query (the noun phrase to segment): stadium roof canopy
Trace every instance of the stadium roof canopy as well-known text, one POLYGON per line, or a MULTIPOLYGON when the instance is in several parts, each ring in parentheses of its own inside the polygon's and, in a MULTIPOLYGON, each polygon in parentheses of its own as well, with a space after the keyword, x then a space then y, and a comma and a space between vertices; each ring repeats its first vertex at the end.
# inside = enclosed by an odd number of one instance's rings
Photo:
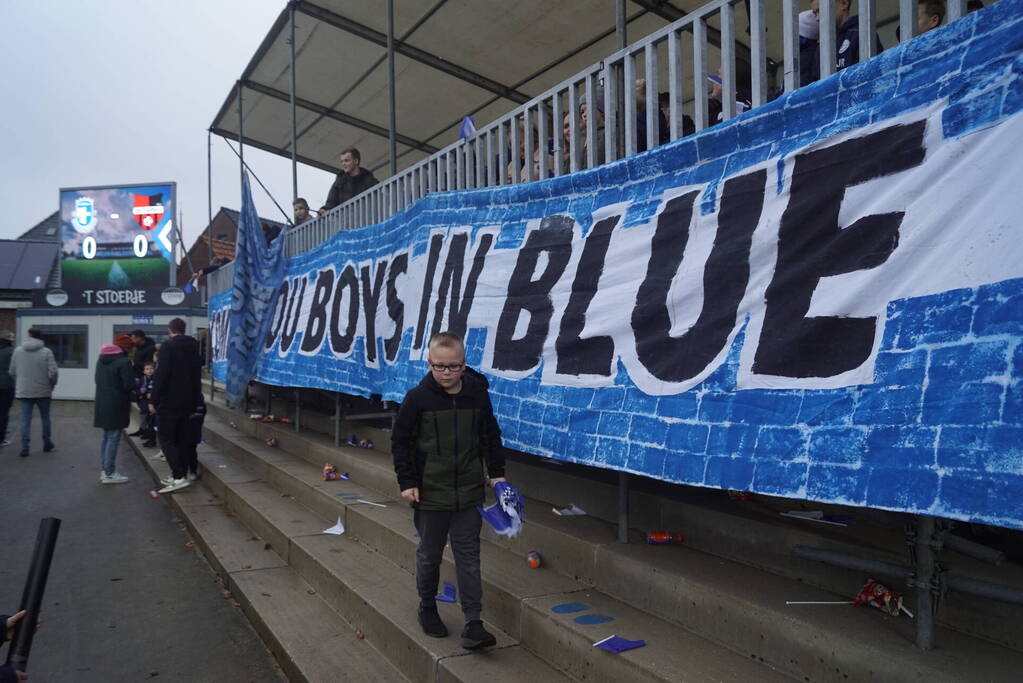
MULTIPOLYGON (((616 51, 616 0, 514 0, 394 0, 396 123, 398 171, 456 140, 463 115, 473 115, 478 125, 486 124, 616 51)), ((291 158, 290 94, 291 90, 290 13, 295 10, 295 73, 297 160, 321 169, 336 172, 341 149, 358 147, 364 168, 389 170, 389 101, 387 56, 388 4, 382 0, 293 0, 283 9, 240 77, 243 143, 291 158)), ((635 41, 706 4, 709 0, 625 0, 627 42, 635 41)), ((212 123, 211 131, 229 139, 238 140, 238 88, 232 88, 212 123)), ((736 10, 737 59, 748 61, 748 19, 740 3, 736 10)), ((712 73, 719 63, 717 18, 708 21, 708 64, 712 73)), ((768 57, 782 62, 781 31, 768 29, 768 57)), ((896 0, 880 0, 876 16, 882 21, 898 9, 896 0)), ((768 2, 768 25, 780 27, 780 3, 768 2)), ((692 76, 689 72, 686 92, 692 92, 692 76)))

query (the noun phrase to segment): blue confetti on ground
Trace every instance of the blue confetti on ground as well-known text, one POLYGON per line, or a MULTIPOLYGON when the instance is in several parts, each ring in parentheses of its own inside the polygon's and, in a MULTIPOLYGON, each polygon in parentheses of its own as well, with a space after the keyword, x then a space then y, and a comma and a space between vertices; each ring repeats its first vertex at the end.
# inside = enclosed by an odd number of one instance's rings
POLYGON ((613 621, 614 617, 601 614, 586 614, 575 618, 574 622, 584 625, 595 625, 613 621))
POLYGON ((575 602, 571 602, 569 603, 565 603, 553 606, 551 609, 552 612, 561 614, 579 612, 589 609, 589 606, 583 603, 575 602))

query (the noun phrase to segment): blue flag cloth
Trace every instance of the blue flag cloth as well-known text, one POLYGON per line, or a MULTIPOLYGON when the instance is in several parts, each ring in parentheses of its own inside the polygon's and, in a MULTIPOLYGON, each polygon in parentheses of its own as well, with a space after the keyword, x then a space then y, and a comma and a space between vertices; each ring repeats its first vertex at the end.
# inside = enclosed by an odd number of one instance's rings
POLYGON ((476 129, 473 117, 469 116, 464 116, 460 128, 460 139, 466 139, 476 135, 476 129))
POLYGON ((234 267, 231 306, 228 328, 226 357, 228 362, 225 397, 233 404, 241 403, 247 385, 254 375, 262 349, 262 344, 268 333, 278 292, 283 280, 285 262, 283 248, 285 240, 283 231, 268 245, 252 199, 248 175, 244 173, 242 187, 242 203, 237 233, 236 256, 234 267))
POLYGON ((514 537, 520 532, 524 523, 524 499, 515 487, 505 482, 497 482, 494 487, 497 502, 485 508, 477 507, 481 515, 499 535, 514 537))
POLYGON ((443 592, 435 597, 437 601, 452 603, 456 602, 457 598, 457 592, 455 586, 449 582, 445 581, 443 584, 443 592))
POLYGON ((594 644, 595 647, 614 653, 618 653, 637 648, 644 647, 646 644, 644 640, 631 641, 616 635, 613 635, 594 644))

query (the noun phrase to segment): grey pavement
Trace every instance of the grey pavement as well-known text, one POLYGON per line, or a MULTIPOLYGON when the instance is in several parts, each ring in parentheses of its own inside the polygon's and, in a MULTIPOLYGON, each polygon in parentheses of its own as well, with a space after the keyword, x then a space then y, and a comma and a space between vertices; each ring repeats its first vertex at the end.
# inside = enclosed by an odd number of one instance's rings
MULTIPOLYGON (((63 520, 41 613, 43 623, 34 640, 28 667, 31 683, 110 681, 159 681, 276 682, 284 680, 267 650, 196 549, 186 547, 189 538, 163 498, 154 500, 147 494, 154 484, 123 440, 118 457, 118 469, 132 480, 124 485, 99 485, 99 430, 92 427, 91 416, 59 417, 60 412, 83 413, 82 405, 62 411, 55 404, 54 439, 58 450, 44 454, 36 437, 30 458, 20 458, 16 434, 10 437, 15 444, 0 449, 0 613, 13 613, 21 596, 40 519, 52 516, 63 520)), ((36 413, 33 433, 37 438, 40 430, 36 413)), ((0 663, 7 655, 7 644, 0 653, 0 663)))

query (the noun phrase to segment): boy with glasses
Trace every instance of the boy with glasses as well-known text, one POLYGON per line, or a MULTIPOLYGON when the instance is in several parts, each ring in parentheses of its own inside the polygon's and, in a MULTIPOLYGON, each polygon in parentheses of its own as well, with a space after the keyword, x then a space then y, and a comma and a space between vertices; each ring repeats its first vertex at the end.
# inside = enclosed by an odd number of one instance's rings
POLYGON ((488 383, 483 375, 465 366, 464 345, 459 335, 443 331, 431 339, 428 348, 429 374, 404 397, 392 433, 392 455, 402 497, 414 507, 414 523, 421 537, 416 557, 416 580, 420 603, 417 616, 425 634, 441 638, 449 634, 437 611, 436 600, 443 549, 450 536, 466 627, 463 631, 461 645, 470 650, 494 645, 497 639, 484 628, 481 619, 482 582, 480 568, 480 543, 481 517, 476 507, 484 502, 485 482, 491 486, 504 480, 504 450, 488 392, 488 383))

